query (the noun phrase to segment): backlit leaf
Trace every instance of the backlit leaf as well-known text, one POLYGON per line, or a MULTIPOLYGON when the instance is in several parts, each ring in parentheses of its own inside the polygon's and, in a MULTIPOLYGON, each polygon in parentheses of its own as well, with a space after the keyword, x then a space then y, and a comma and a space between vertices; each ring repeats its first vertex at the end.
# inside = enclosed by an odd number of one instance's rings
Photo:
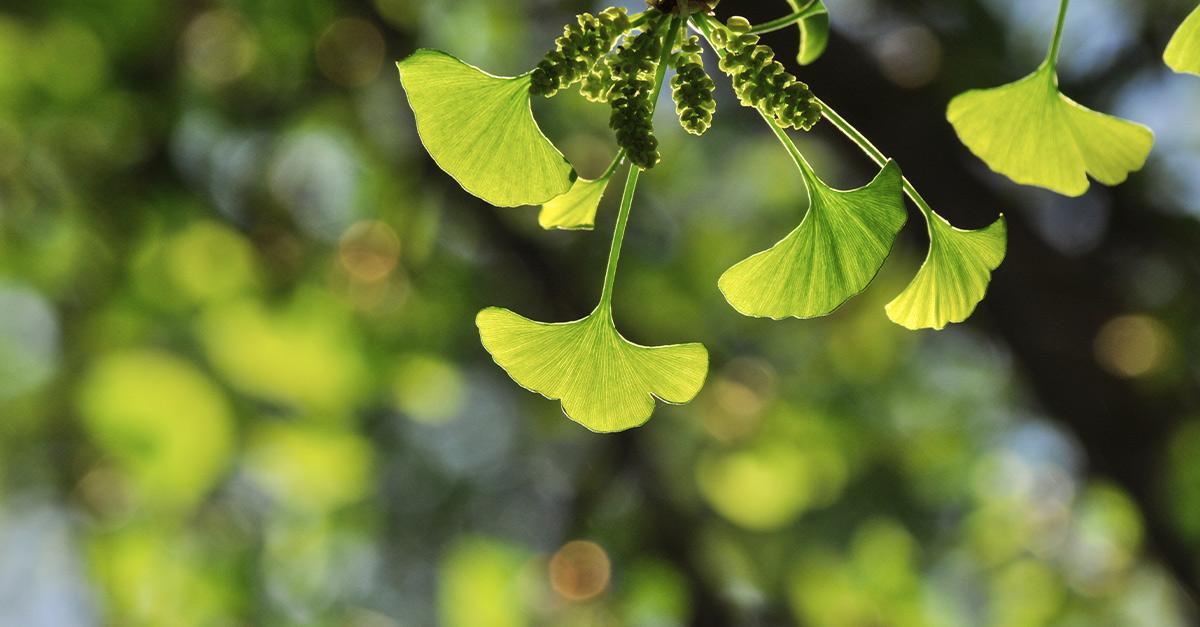
POLYGON ((818 13, 798 22, 800 33, 800 41, 797 59, 800 64, 807 65, 816 61, 826 50, 830 34, 830 19, 822 0, 787 0, 795 12, 811 5, 818 5, 823 9, 818 13))
POLYGON ((949 105, 947 116, 964 144, 995 171, 1021 184, 1040 186, 1070 196, 1081 196, 1089 187, 1088 175, 1107 185, 1123 183, 1130 173, 1142 168, 1153 145, 1153 133, 1142 125, 1087 109, 1059 92, 1057 76, 1051 64, 1045 63, 1034 73, 1016 82, 996 88, 972 91, 959 95, 949 105))
POLYGON ((483 345, 497 362, 519 385, 553 400, 560 400, 565 414, 574 421, 595 432, 617 432, 642 425, 650 418, 655 406, 655 398, 674 404, 688 403, 699 392, 707 375, 708 351, 700 344, 647 347, 631 343, 620 335, 612 321, 610 308, 603 305, 587 317, 574 322, 555 324, 534 322, 505 309, 489 308, 478 313, 477 322, 483 345))
POLYGON ((444 52, 422 49, 397 64, 423 145, 439 166, 459 182, 466 191, 494 205, 504 207, 541 204, 569 191, 576 176, 573 168, 541 131, 532 115, 529 91, 530 75, 509 78, 490 75, 444 52))
POLYGON ((885 308, 891 321, 912 330, 927 328, 942 330, 950 323, 962 322, 968 318, 985 295, 993 272, 1003 262, 1007 247, 1007 227, 1003 217, 984 229, 971 231, 957 229, 935 213, 929 223, 930 247, 928 256, 914 279, 906 289, 885 308))
POLYGON ((592 180, 578 177, 569 192, 554 199, 544 205, 539 215, 539 225, 545 229, 576 230, 590 230, 594 228, 595 218, 599 205, 614 172, 611 171, 600 179, 592 180))
POLYGON ((856 190, 840 191, 831 188, 802 168, 809 191, 810 209, 797 229, 773 247, 734 266, 721 277, 719 286, 729 303, 743 315, 779 319, 790 317, 809 318, 827 315, 867 287, 874 278, 889 254, 896 237, 906 220, 902 191, 902 176, 897 163, 889 161, 871 184, 856 190))
POLYGON ((1198 7, 1185 21, 1170 41, 1164 55, 1165 62, 1176 72, 1200 75, 1200 7, 1198 7))

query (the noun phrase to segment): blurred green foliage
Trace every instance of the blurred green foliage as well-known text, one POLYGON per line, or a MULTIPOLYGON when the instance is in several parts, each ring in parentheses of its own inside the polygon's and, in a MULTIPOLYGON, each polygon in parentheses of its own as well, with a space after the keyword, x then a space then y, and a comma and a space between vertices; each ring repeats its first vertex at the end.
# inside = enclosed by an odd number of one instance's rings
MULTIPOLYGON (((6 3, 0 11, 0 624, 471 626, 701 624, 716 607, 730 624, 887 625, 1184 625, 1191 607, 1167 574, 1144 556, 1143 514, 1118 487, 1089 478, 1076 440, 1040 412, 1005 347, 971 329, 913 336, 878 314, 919 261, 919 247, 900 251, 867 296, 826 321, 771 324, 741 318, 725 306, 714 284, 722 269, 795 224, 803 189, 773 141, 729 101, 721 124, 700 141, 662 123, 663 161, 635 212, 619 291, 631 339, 714 338, 711 384, 689 408, 672 408, 631 436, 597 437, 562 419, 557 404, 512 387, 479 346, 472 319, 479 308, 496 304, 559 320, 578 318, 597 295, 613 205, 602 204, 597 233, 540 233, 533 209, 494 210, 471 199, 425 160, 390 63, 420 46, 437 46, 504 73, 530 68, 578 6, 564 2, 361 0, 94 3, 53 0, 6 3), (585 580, 578 561, 552 578, 549 563, 568 540, 594 541, 612 567, 596 595, 578 601, 563 595, 585 580)), ((585 177, 602 173, 612 153, 604 112, 566 95, 537 114, 585 177)), ((1099 360, 1147 384, 1171 375, 1172 328, 1126 319, 1097 348, 1099 360)), ((1174 438, 1164 465, 1179 528, 1200 542, 1200 435, 1190 422, 1174 438)), ((857 176, 817 134, 800 145, 838 184, 857 176)))

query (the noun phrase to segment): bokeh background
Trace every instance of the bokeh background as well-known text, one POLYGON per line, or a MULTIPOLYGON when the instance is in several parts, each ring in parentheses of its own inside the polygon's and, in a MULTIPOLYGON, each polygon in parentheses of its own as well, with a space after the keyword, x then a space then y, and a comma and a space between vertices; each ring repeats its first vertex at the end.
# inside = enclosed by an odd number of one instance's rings
MULTIPOLYGON (((954 93, 1016 79, 1041 61, 1058 4, 1047 0, 828 0, 837 30, 826 58, 797 73, 895 158, 936 207, 962 227, 982 227, 1003 211, 1010 220, 1012 251, 971 322, 941 333, 909 333, 889 323, 882 309, 914 273, 926 245, 916 214, 878 283, 828 320, 773 322, 739 318, 714 287, 721 271, 788 232, 804 212, 802 183, 773 137, 724 90, 716 128, 702 140, 685 136, 664 106, 657 120, 665 158, 640 189, 616 291, 617 321, 629 337, 651 344, 703 340, 714 357, 709 384, 692 405, 660 408, 648 426, 619 436, 593 436, 508 380, 480 347, 472 320, 477 309, 499 304, 540 320, 572 320, 588 312, 598 295, 614 212, 606 202, 596 233, 540 233, 534 208, 495 210, 465 194, 423 154, 392 63, 420 46, 440 47, 499 74, 530 69, 574 13, 604 6, 568 0, 120 0, 6 0, 0 8, 0 625, 277 625, 515 627, 530 625, 1097 626, 1196 624, 1200 527, 1200 78, 1172 75, 1160 62, 1161 49, 1193 1, 1075 0, 1065 37, 1062 84, 1078 101, 1150 124, 1159 134, 1152 162, 1126 185, 1070 199, 1016 186, 990 173, 956 142, 941 113, 954 93)), ((614 150, 603 110, 569 94, 534 106, 544 126, 586 176, 600 173, 614 150)), ((822 175, 844 187, 867 181, 871 165, 826 125, 799 141, 822 175)), ((719 11, 764 20, 786 12, 786 2, 726 0, 719 11)), ((781 50, 795 49, 794 31, 769 38, 781 50)))

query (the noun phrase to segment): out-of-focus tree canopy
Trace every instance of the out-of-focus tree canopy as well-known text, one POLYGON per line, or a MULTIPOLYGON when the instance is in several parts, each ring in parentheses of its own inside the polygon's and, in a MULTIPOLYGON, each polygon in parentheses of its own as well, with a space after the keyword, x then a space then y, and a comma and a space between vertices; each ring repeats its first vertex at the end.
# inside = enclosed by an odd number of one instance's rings
MULTIPOLYGON (((721 85, 717 123, 703 139, 687 136, 660 106, 661 164, 645 177, 627 237, 616 317, 630 340, 675 343, 704 338, 712 358, 708 386, 690 406, 660 408, 648 426, 617 436, 596 436, 564 418, 558 404, 515 387, 480 346, 474 314, 492 305, 559 322, 584 317, 598 296, 616 204, 603 201, 594 233, 540 230, 535 208, 493 209, 463 192, 422 150, 393 63, 420 47, 436 47, 502 75, 531 69, 577 12, 605 8, 588 2, 537 0, 231 0, 214 2, 7 0, 0 9, 0 625, 282 625, 504 627, 535 625, 1089 626, 1194 624, 1200 550, 1200 81, 1165 68, 1162 48, 1195 4, 1178 0, 1075 0, 1058 71, 1072 97, 1152 126, 1159 138, 1147 168, 1119 189, 1096 186, 1079 200, 1018 187, 988 170, 954 139, 944 108, 957 92, 1014 81, 1042 58, 1057 3, 1031 0, 828 0, 834 31, 822 60, 793 71, 870 135, 956 224, 979 228, 1003 211, 1010 218, 1009 255, 976 319, 941 333, 912 333, 891 323, 881 310, 910 280, 927 244, 912 221, 876 284, 827 320, 775 322, 742 318, 721 297, 716 280, 728 267, 792 229, 804 213, 804 186, 770 132, 721 85)), ((534 106, 540 122, 584 177, 600 176, 614 153, 606 109, 569 94, 534 106)), ((866 182, 871 165, 827 125, 797 138, 801 149, 840 188, 866 182)), ((792 10, 786 2, 724 0, 718 13, 764 21, 792 10)), ((796 50, 797 31, 769 35, 778 50, 796 50)))

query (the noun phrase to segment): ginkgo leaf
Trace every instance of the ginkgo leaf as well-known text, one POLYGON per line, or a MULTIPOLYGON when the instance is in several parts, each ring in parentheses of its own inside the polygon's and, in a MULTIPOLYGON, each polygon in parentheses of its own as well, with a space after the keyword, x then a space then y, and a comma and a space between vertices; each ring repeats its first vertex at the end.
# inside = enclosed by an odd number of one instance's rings
POLYGON ((909 286, 886 307, 887 314, 892 321, 911 330, 929 328, 941 330, 951 323, 958 323, 967 319, 984 298, 993 272, 1005 259, 1007 247, 1007 227, 1003 217, 984 229, 972 231, 958 229, 936 214, 931 214, 929 224, 930 248, 926 260, 909 286))
POLYGON ((798 26, 800 30, 800 42, 797 60, 801 65, 807 65, 816 61, 826 50, 830 35, 830 18, 822 0, 787 0, 795 12, 814 5, 821 7, 822 11, 798 21, 798 26))
POLYGON ((598 180, 585 179, 581 177, 576 180, 569 192, 554 199, 544 205, 539 215, 539 225, 545 229, 576 230, 591 230, 594 226, 596 214, 604 194, 615 170, 611 170, 598 180))
POLYGON ((949 105, 947 116, 962 142, 992 169, 1018 183, 1043 187, 1068 196, 1081 196, 1089 187, 1088 175, 1107 185, 1123 183, 1130 173, 1143 167, 1153 144, 1153 132, 1142 125, 1087 109, 1059 92, 1057 74, 1049 61, 1032 74, 1016 82, 996 88, 970 91, 956 97, 949 105))
POLYGON ((779 319, 788 317, 809 318, 827 315, 867 287, 876 275, 888 256, 898 233, 906 221, 900 167, 890 160, 870 184, 857 190, 839 191, 827 186, 806 169, 802 169, 809 190, 810 208, 798 228, 773 247, 734 266, 719 279, 719 286, 728 302, 743 315, 779 319))
POLYGON ((707 377, 708 352, 700 343, 649 348, 631 343, 620 335, 612 321, 610 309, 602 305, 588 317, 574 322, 554 324, 535 322, 505 309, 489 308, 479 312, 476 321, 483 345, 497 362, 520 386, 554 400, 560 400, 564 413, 571 419, 592 431, 604 433, 622 431, 642 425, 650 418, 655 406, 655 398, 673 404, 687 403, 697 395, 707 377))
POLYGON ((1200 7, 1198 7, 1185 21, 1170 41, 1164 55, 1164 62, 1176 72, 1200 75, 1200 7))
POLYGON ((422 143, 436 163, 470 193, 494 205, 505 207, 542 204, 569 191, 576 176, 573 168, 541 131, 532 115, 529 74, 511 78, 494 76, 441 51, 422 49, 397 64, 422 143))

